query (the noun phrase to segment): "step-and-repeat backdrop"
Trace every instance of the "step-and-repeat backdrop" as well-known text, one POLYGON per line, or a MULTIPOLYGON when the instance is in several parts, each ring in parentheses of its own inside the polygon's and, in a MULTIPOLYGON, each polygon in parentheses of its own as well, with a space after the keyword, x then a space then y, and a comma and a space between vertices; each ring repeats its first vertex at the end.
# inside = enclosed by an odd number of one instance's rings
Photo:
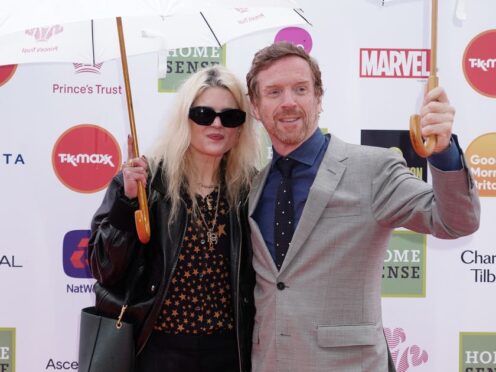
MULTIPOLYGON (((34 372, 78 369, 77 362, 80 308, 93 304, 93 280, 88 270, 87 249, 90 221, 103 196, 105 188, 125 157, 128 123, 120 61, 108 61, 101 64, 40 63, 0 67, 0 237, 0 371, 34 372)), ((457 111, 455 128, 480 192, 482 206, 481 227, 474 235, 453 241, 445 241, 404 230, 396 230, 384 260, 383 281, 383 304, 386 333, 398 372, 485 372, 496 371, 496 323, 494 319, 496 275, 495 228, 496 204, 496 3, 492 0, 466 1, 440 0, 438 75, 457 111)), ((160 130, 172 106, 178 84, 198 67, 219 63, 227 65, 243 80, 255 51, 276 40, 289 40, 310 52, 320 62, 325 88, 320 127, 349 142, 400 148, 415 174, 430 183, 430 175, 425 162, 413 154, 406 136, 409 116, 417 112, 430 68, 429 0, 366 0, 336 1, 302 0, 300 4, 312 25, 272 30, 233 41, 222 48, 188 48, 170 51, 167 61, 154 54, 132 57, 129 61, 140 147, 145 154, 160 130), (158 79, 158 67, 168 70, 165 79, 158 79)), ((42 43, 47 52, 57 44, 57 33, 52 33, 42 43)), ((271 156, 270 144, 261 130, 266 160, 271 156)))

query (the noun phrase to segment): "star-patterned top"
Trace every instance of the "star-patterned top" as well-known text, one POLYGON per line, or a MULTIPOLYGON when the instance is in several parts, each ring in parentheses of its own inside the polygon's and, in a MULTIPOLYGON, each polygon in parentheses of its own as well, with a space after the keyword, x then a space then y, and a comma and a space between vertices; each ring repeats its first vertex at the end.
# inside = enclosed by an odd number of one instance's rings
POLYGON ((190 200, 186 197, 188 219, 185 236, 181 244, 177 265, 173 274, 167 295, 154 327, 155 330, 173 334, 182 334, 205 335, 234 330, 234 319, 231 298, 231 290, 229 268, 229 241, 228 237, 229 215, 227 199, 215 190, 205 197, 197 196, 197 203, 209 228, 213 225, 217 200, 219 196, 217 221, 213 233, 217 233, 218 243, 210 245, 207 238, 207 230, 199 212, 193 214, 190 200))

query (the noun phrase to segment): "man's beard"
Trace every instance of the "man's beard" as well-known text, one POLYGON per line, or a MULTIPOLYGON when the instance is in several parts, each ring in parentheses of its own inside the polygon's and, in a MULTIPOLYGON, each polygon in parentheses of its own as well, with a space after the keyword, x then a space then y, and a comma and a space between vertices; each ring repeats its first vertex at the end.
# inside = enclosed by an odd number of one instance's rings
POLYGON ((310 128, 308 118, 305 113, 299 110, 290 110, 277 115, 273 118, 274 125, 272 129, 272 134, 281 142, 287 145, 296 145, 301 143, 306 137, 310 128), (299 116, 301 121, 302 121, 303 125, 299 126, 298 130, 289 132, 279 127, 280 120, 286 117, 293 117, 295 116, 299 116))

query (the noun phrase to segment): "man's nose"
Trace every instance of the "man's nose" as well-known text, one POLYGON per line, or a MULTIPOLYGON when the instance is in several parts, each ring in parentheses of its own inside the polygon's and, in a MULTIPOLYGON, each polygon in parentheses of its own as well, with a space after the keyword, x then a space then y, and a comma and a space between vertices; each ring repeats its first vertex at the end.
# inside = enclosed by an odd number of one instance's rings
POLYGON ((282 100, 282 106, 285 107, 292 107, 296 105, 296 102, 294 94, 291 90, 287 90, 283 93, 282 100))

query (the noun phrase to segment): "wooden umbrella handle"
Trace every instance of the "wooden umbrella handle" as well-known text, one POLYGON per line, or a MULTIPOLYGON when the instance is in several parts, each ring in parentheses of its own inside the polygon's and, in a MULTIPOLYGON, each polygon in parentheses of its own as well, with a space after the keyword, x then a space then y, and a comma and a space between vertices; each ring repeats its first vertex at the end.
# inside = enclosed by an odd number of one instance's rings
MULTIPOLYGON (((414 151, 420 156, 424 158, 430 156, 433 152, 437 142, 437 137, 434 135, 429 136, 424 143, 421 133, 420 115, 412 115, 410 118, 410 138, 414 151)), ((432 0, 431 19, 431 43, 430 66, 430 74, 428 80, 428 91, 430 91, 438 86, 437 67, 437 30, 438 8, 438 0, 432 0)))
MULTIPOLYGON (((133 140, 133 157, 139 157, 139 151, 133 106, 130 82, 128 68, 123 29, 121 17, 116 17, 121 59, 126 95, 128 112, 130 124, 130 129, 133 140)), ((138 238, 144 244, 149 242, 151 235, 149 216, 146 191, 142 183, 138 181, 138 197, 139 209, 135 213, 135 221, 138 238)))
MULTIPOLYGON (((410 116, 410 123, 409 130, 410 138, 414 151, 420 156, 424 158, 430 156, 433 152, 437 142, 437 137, 434 135, 429 136, 424 143, 421 133, 420 115, 416 114, 410 116)), ((429 91, 438 86, 438 80, 437 76, 430 76, 428 82, 428 89, 429 91)))

